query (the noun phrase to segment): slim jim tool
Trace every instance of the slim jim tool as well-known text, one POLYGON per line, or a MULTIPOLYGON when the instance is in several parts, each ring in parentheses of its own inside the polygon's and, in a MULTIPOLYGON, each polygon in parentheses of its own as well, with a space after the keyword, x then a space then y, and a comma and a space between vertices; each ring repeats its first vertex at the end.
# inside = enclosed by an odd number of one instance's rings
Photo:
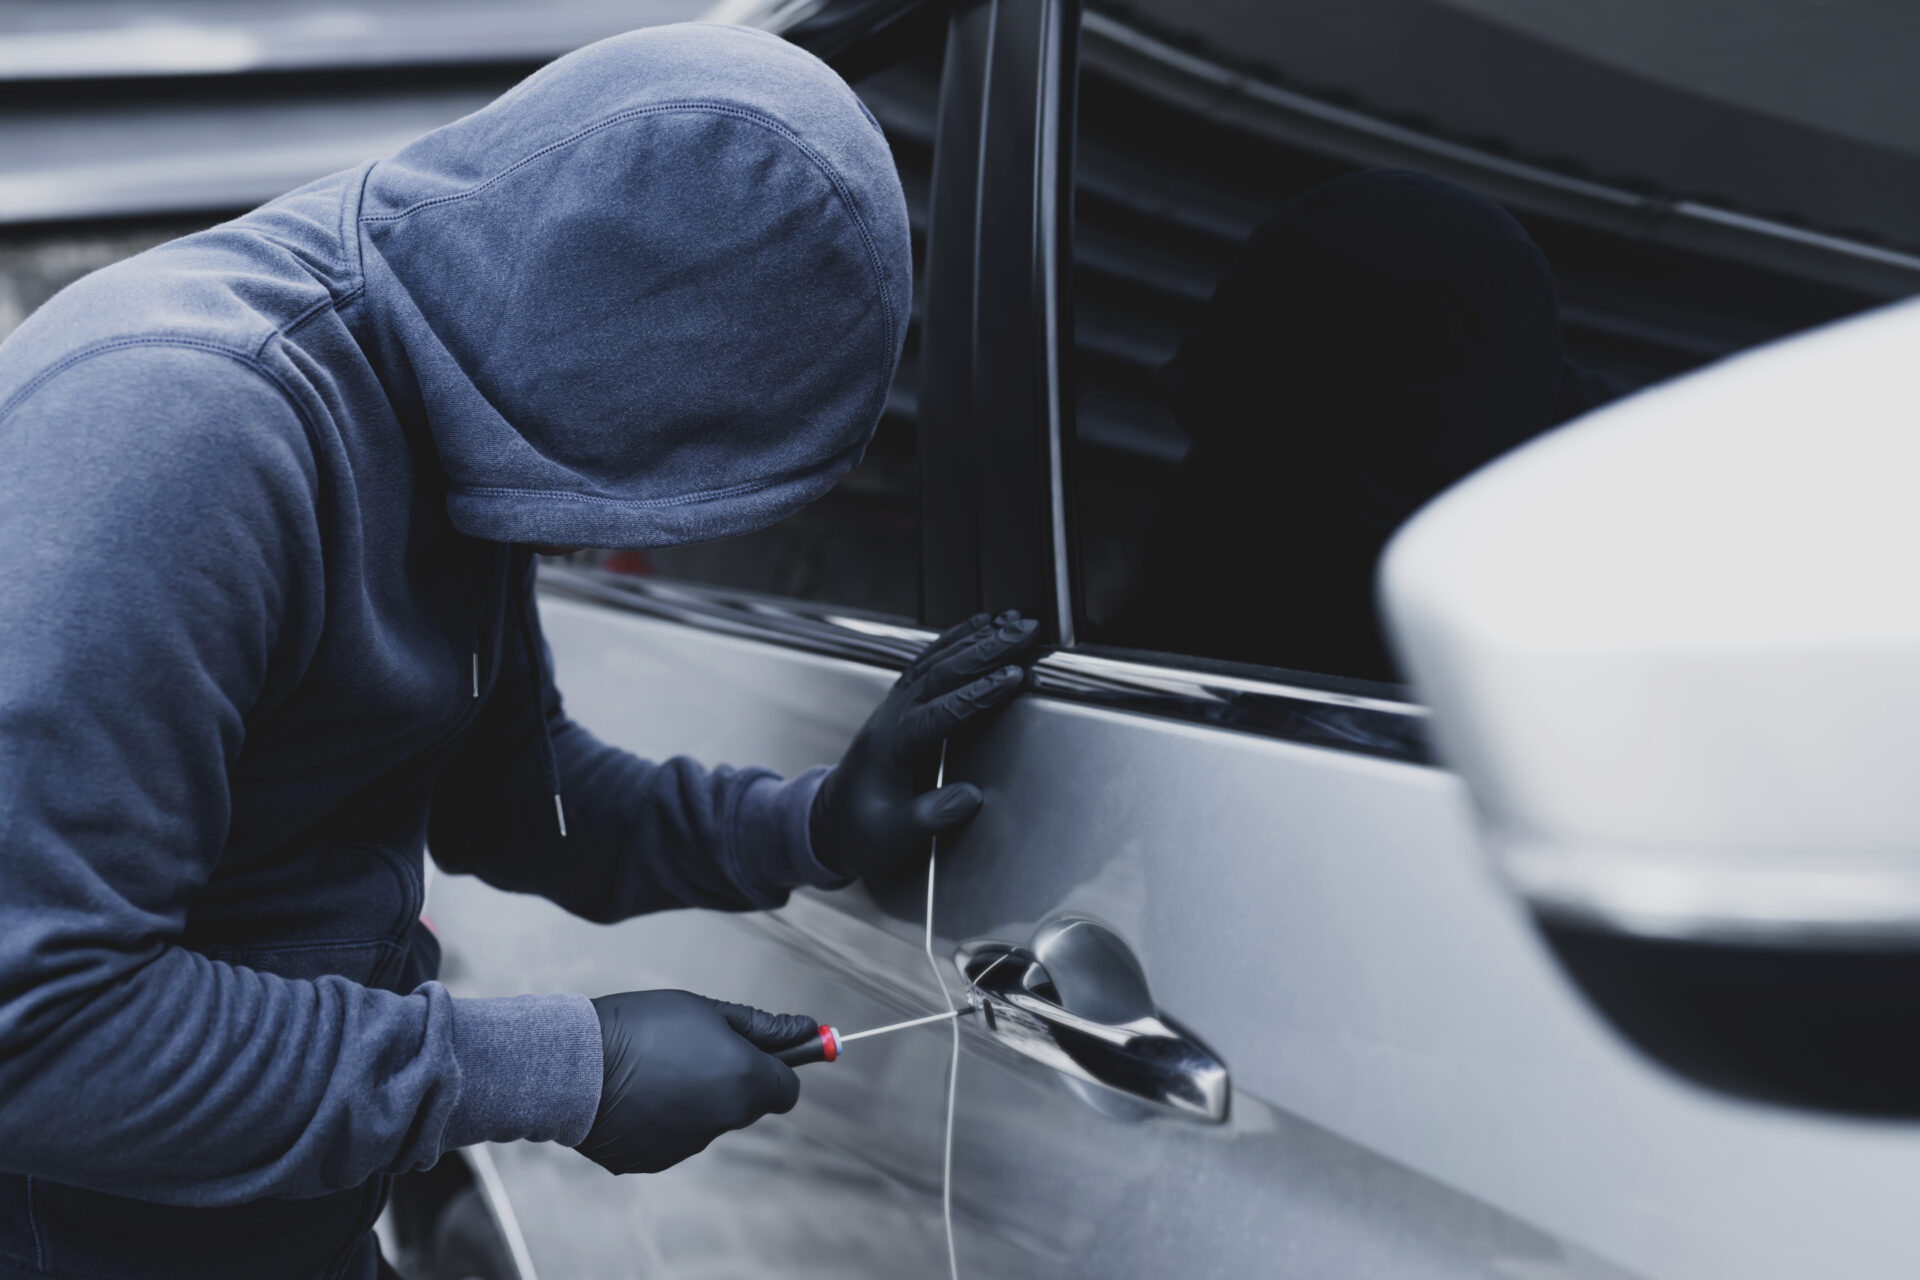
POLYGON ((842 1045, 855 1041, 959 1017, 973 1011, 970 1007, 929 1015, 853 1033, 841 1034, 833 1026, 821 1025, 816 1036, 795 1046, 777 1052, 773 1056, 790 1066, 838 1060, 842 1045))

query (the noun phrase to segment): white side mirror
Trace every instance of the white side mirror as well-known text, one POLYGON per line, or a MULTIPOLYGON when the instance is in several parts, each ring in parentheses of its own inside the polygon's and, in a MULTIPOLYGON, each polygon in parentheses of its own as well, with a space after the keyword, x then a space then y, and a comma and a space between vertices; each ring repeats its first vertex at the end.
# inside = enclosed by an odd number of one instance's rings
POLYGON ((1433 711, 1439 751, 1469 784, 1500 867, 1542 918, 1621 936, 1776 948, 1920 948, 1920 303, 1906 303, 1774 345, 1612 405, 1508 455, 1440 496, 1397 534, 1382 563, 1381 590, 1390 632, 1414 686, 1433 711))

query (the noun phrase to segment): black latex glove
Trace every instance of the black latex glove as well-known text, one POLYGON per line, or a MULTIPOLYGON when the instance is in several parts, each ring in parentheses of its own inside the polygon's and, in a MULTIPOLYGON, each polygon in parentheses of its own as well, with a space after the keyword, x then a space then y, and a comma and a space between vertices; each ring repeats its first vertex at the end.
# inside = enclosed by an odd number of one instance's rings
POLYGON ((1011 611, 994 618, 978 615, 944 632, 906 669, 818 791, 809 817, 814 853, 830 869, 855 877, 883 873, 907 858, 924 855, 929 837, 955 831, 975 814, 983 801, 979 787, 964 782, 929 791, 942 740, 1007 702, 1020 690, 1037 636, 1037 623, 1011 611))
POLYGON ((798 1101, 799 1081, 792 1069, 769 1054, 817 1035, 819 1023, 802 1015, 778 1015, 674 989, 613 994, 593 1000, 603 1039, 603 1088, 594 1124, 577 1150, 616 1174, 661 1171, 705 1149, 719 1134, 744 1127, 768 1113, 787 1113, 798 1101))

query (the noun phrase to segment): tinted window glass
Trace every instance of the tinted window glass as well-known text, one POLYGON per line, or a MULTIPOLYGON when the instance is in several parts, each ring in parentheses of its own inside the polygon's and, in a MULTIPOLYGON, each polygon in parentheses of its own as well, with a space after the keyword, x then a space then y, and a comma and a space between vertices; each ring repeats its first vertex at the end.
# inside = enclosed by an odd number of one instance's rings
POLYGON ((901 175, 911 220, 915 282, 914 313, 884 415, 863 461, 820 500, 778 524, 753 533, 709 543, 606 556, 602 562, 609 568, 851 607, 912 619, 920 612, 920 560, 916 458, 917 382, 923 266, 940 50, 933 50, 859 81, 854 87, 882 124, 901 175))
POLYGON ((1863 238, 1894 248, 1920 249, 1920 80, 1910 70, 1920 42, 1920 8, 1904 0, 1610 0, 1604 3, 1541 4, 1534 0, 1186 0, 1177 6, 1121 2, 1101 6, 1171 43, 1276 86, 1432 136, 1576 175, 1863 238))
MULTIPOLYGON (((1872 305, 1920 284, 1920 263, 1862 266, 1875 251, 1804 254, 1785 229, 1737 236, 1702 216, 1671 234, 1636 211, 1631 192, 1610 203, 1555 169, 1512 164, 1509 149, 1483 137, 1478 150, 1359 107, 1334 72, 1351 73, 1359 53, 1326 54, 1319 98, 1284 86, 1276 70, 1222 94, 1224 54, 1195 54, 1196 32, 1167 33, 1102 12, 1089 17, 1078 107, 1074 240, 1074 492, 1082 639, 1100 644, 1376 680, 1395 678, 1372 605, 1372 569, 1387 538, 1428 497, 1501 452, 1613 398, 1735 351, 1872 305)), ((1181 13, 1240 23, 1235 66, 1281 40, 1287 9, 1203 4, 1181 13)), ((1365 34, 1390 44, 1417 36, 1427 4, 1366 4, 1365 34)), ((1462 45, 1455 90, 1516 68, 1477 46, 1462 45)), ((1314 84, 1308 39, 1286 65, 1294 77, 1314 84)))

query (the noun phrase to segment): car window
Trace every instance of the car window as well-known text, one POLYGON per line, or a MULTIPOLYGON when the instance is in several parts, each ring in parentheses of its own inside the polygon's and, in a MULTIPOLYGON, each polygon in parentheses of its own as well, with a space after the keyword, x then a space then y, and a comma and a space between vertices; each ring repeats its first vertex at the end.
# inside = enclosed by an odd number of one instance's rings
POLYGON ((936 101, 942 56, 937 46, 861 79, 853 86, 884 129, 901 176, 912 227, 914 307, 902 357, 881 422, 862 462, 817 502, 767 529, 714 542, 640 552, 611 553, 593 558, 608 569, 856 608, 909 620, 919 616, 921 569, 916 458, 917 384, 924 255, 936 101))
POLYGON ((1279 0, 1256 6, 1229 0, 1186 0, 1177 7, 1123 2, 1108 11, 1233 71, 1435 137, 1580 176, 1861 238, 1889 248, 1920 249, 1920 80, 1908 70, 1920 39, 1920 8, 1901 0, 1609 0, 1605 3, 1542 4, 1534 0, 1279 0))
MULTIPOLYGON (((1074 437, 1068 477, 1077 551, 1078 636, 1085 643, 1378 681, 1397 678, 1373 606, 1373 567, 1390 533, 1429 497, 1506 450, 1612 399, 1750 346, 1857 311, 1920 287, 1920 259, 1845 230, 1869 211, 1809 193, 1788 223, 1744 208, 1763 188, 1736 182, 1724 156, 1701 168, 1700 183, 1742 196, 1711 207, 1649 188, 1649 173, 1678 180, 1684 146, 1656 147, 1643 118, 1673 100, 1670 79, 1615 70, 1593 92, 1631 136, 1596 134, 1611 165, 1647 161, 1613 186, 1583 175, 1579 158, 1516 159, 1517 142, 1446 135, 1446 110, 1498 97, 1528 65, 1505 44, 1457 39, 1458 66, 1427 72, 1432 110, 1362 56, 1365 36, 1381 60, 1444 19, 1439 5, 1369 1, 1315 18, 1316 6, 1195 4, 1174 33, 1123 12, 1096 9, 1087 17, 1076 119, 1072 289, 1074 437), (1377 86, 1400 95, 1376 110, 1364 92, 1377 86), (1305 34, 1294 43, 1285 24, 1298 8, 1305 34)), ((1600 126, 1584 116, 1557 134, 1535 115, 1574 108, 1547 93, 1515 128, 1542 146, 1569 146, 1600 126)), ((1753 129, 1774 127, 1756 104, 1753 129)))

